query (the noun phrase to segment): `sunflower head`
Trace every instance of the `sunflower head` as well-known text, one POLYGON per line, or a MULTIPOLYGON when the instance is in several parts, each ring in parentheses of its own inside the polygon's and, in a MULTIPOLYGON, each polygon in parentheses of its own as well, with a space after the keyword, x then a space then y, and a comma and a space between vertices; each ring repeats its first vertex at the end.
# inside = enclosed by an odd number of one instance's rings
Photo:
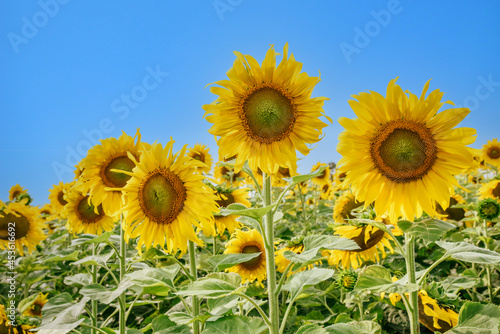
POLYGON ((344 192, 335 202, 333 210, 333 217, 336 223, 340 224, 344 223, 348 220, 358 218, 354 214, 355 210, 361 208, 365 204, 362 202, 358 202, 356 198, 349 192, 344 192))
POLYGON ((58 185, 53 185, 53 188, 49 190, 50 194, 49 195, 50 204, 54 210, 57 216, 64 219, 63 213, 63 209, 67 203, 66 195, 74 185, 76 182, 66 183, 61 181, 58 185))
POLYGON ((344 290, 345 291, 352 291, 357 283, 358 275, 354 270, 348 269, 344 269, 346 270, 342 270, 337 276, 336 279, 336 283, 337 287, 344 290))
POLYGON ((292 54, 288 59, 288 45, 285 44, 282 61, 276 67, 276 53, 273 46, 269 49, 261 66, 253 57, 235 52, 237 57, 231 69, 227 73, 229 79, 216 82, 220 87, 212 87, 211 92, 219 96, 212 104, 204 105, 206 120, 213 124, 209 132, 219 138, 218 142, 220 155, 225 158, 237 155, 235 166, 236 172, 240 170, 247 159, 252 170, 259 168, 267 174, 275 174, 280 166, 296 171, 296 149, 306 156, 310 150, 306 144, 316 143, 321 139, 322 129, 327 125, 318 118, 325 115, 322 108, 325 97, 311 98, 312 91, 319 79, 300 72, 302 64, 296 61, 292 54))
POLYGON ((443 219, 450 220, 458 221, 462 220, 465 216, 466 210, 463 208, 456 208, 452 206, 459 204, 465 204, 466 202, 460 195, 456 194, 450 197, 449 207, 445 210, 443 210, 440 204, 436 202, 436 210, 439 214, 444 216, 443 219))
POLYGON ((433 332, 437 331, 441 333, 445 333, 458 324, 458 313, 457 313, 448 307, 439 304, 438 301, 430 297, 425 290, 420 290, 418 294, 418 301, 419 321, 426 327, 433 332))
POLYGON ((193 226, 200 228, 204 225, 213 224, 213 213, 219 212, 213 192, 203 181, 206 177, 196 173, 196 169, 205 166, 202 162, 191 158, 186 155, 186 144, 177 154, 173 153, 173 139, 164 147, 160 144, 153 144, 149 150, 143 151, 140 162, 130 155, 135 165, 132 172, 121 171, 131 177, 126 186, 122 188, 127 204, 119 211, 124 214, 125 222, 124 227, 127 238, 139 237, 138 246, 139 252, 142 246, 148 248, 159 245, 166 248, 171 253, 176 253, 179 249, 184 253, 187 249, 188 239, 200 245, 202 241, 196 235, 193 226))
POLYGON ((266 258, 265 249, 262 236, 257 230, 237 230, 227 244, 224 254, 241 254, 260 253, 258 256, 246 262, 241 263, 227 269, 225 271, 238 273, 242 278, 242 283, 246 282, 251 283, 257 280, 260 285, 266 277, 266 258))
POLYGON ((479 194, 481 199, 488 198, 490 198, 500 200, 500 180, 496 179, 493 179, 487 183, 482 185, 480 189, 478 189, 479 194))
MULTIPOLYGON (((240 203, 250 208, 251 204, 248 200, 248 193, 247 189, 233 189, 235 188, 228 189, 219 187, 215 187, 214 192, 218 206, 222 208, 226 207, 234 203, 240 203)), ((213 228, 213 223, 209 226, 203 225, 202 230, 207 235, 223 235, 226 228, 231 235, 237 228, 240 228, 241 224, 237 221, 238 215, 229 215, 227 216, 214 216, 215 230, 213 228)))
POLYGON ((35 299, 32 302, 25 310, 23 313, 23 316, 38 317, 42 317, 42 310, 45 304, 47 303, 48 299, 47 300, 48 292, 47 294, 39 293, 35 299))
POLYGON ((497 139, 498 138, 495 138, 490 141, 489 140, 485 146, 484 144, 481 154, 481 158, 488 164, 492 165, 496 167, 500 167, 500 144, 497 139))
POLYGON ((200 144, 196 144, 194 147, 189 149, 187 153, 187 156, 191 157, 193 159, 198 160, 204 163, 206 165, 204 166, 199 168, 196 170, 200 173, 204 172, 205 173, 209 173, 212 167, 213 160, 210 154, 209 153, 209 148, 205 145, 200 144))
POLYGON ((490 199, 489 198, 482 200, 478 205, 478 215, 483 219, 488 220, 492 220, 497 218, 500 214, 500 205, 498 201, 494 199, 490 199))
POLYGON ((471 111, 466 108, 455 108, 438 112, 445 102, 440 102, 443 95, 438 89, 426 96, 430 82, 426 83, 420 97, 410 93, 406 94, 394 79, 388 85, 386 98, 374 92, 358 94, 357 101, 348 101, 358 118, 354 119, 340 118, 339 122, 346 130, 340 134, 337 149, 342 156, 339 162, 339 171, 346 173, 346 183, 351 185, 353 193, 359 201, 370 203, 375 201, 375 211, 388 214, 392 222, 401 217, 412 221, 426 212, 430 215, 436 215, 435 208, 436 201, 442 206, 443 210, 447 209, 454 186, 460 187, 454 176, 473 166, 473 154, 467 146, 475 141, 476 130, 468 128, 453 128, 471 111))
POLYGON ((19 202, 24 199, 27 199, 26 204, 27 205, 29 205, 32 201, 32 199, 28 193, 28 190, 23 188, 18 184, 14 185, 9 191, 9 200, 13 201, 17 201, 19 202))
POLYGON ((320 167, 325 166, 327 166, 326 167, 320 175, 311 179, 313 183, 318 184, 316 185, 322 186, 331 183, 330 176, 330 169, 328 164, 319 162, 317 164, 312 167, 311 172, 313 172, 317 171, 320 167))

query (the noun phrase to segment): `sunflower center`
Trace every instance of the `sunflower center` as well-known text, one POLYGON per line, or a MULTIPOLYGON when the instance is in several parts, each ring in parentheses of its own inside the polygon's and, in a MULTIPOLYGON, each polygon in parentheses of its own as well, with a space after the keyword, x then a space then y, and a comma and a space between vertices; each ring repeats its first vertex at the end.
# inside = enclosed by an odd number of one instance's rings
POLYGON ((496 186, 492 191, 493 196, 496 198, 500 198, 500 182, 498 182, 496 186))
POLYGON ((41 315, 42 307, 42 305, 38 304, 34 304, 32 310, 33 313, 37 315, 41 315))
POLYGON ((240 117, 243 122, 243 126, 250 137, 262 143, 270 143, 276 141, 280 141, 292 131, 296 117, 296 110, 291 97, 277 86, 273 85, 265 85, 249 90, 242 99, 240 105, 240 117))
POLYGON ((281 167, 280 166, 278 170, 280 174, 284 177, 290 177, 290 173, 289 168, 281 167))
POLYGON ((104 211, 103 213, 102 204, 98 205, 97 210, 98 213, 95 212, 95 206, 91 203, 89 203, 89 195, 82 197, 78 203, 75 211, 81 221, 88 224, 98 222, 104 215, 104 211))
POLYGON ((140 185, 139 192, 139 199, 141 208, 151 221, 161 224, 169 224, 174 221, 182 210, 186 199, 186 191, 183 183, 179 177, 171 171, 164 169, 158 169, 148 174, 145 181, 140 185))
POLYGON ((436 211, 441 214, 445 214, 448 216, 445 218, 453 220, 458 221, 462 220, 465 216, 465 210, 462 208, 452 208, 452 206, 458 204, 457 200, 452 197, 450 199, 449 207, 445 210, 443 210, 440 204, 436 202, 436 211))
POLYGON ((432 167, 435 161, 437 153, 436 144, 430 131, 425 125, 410 121, 404 120, 396 120, 388 123, 382 127, 371 141, 370 152, 375 165, 382 174, 394 182, 400 183, 411 182, 421 178, 427 174, 432 167))
POLYGON ((131 172, 135 166, 134 162, 125 155, 124 155, 111 159, 102 170, 101 173, 102 178, 105 185, 111 187, 116 187, 120 188, 124 187, 131 176, 122 173, 110 171, 113 169, 116 169, 131 172))
POLYGON ((353 214, 353 210, 362 206, 363 204, 364 206, 364 202, 358 202, 355 198, 351 197, 349 201, 349 202, 346 203, 342 211, 342 217, 347 220, 348 219, 356 219, 357 217, 353 214))
POLYGON ((21 214, 17 212, 18 216, 11 213, 3 215, 5 216, 0 218, 0 240, 9 240, 9 227, 14 227, 15 238, 16 240, 20 239, 24 237, 28 234, 30 226, 29 220, 21 214), (15 223, 11 224, 8 223, 15 223))
POLYGON ((352 240, 356 242, 360 248, 361 249, 353 250, 353 252, 361 252, 371 248, 377 244, 383 239, 385 232, 381 230, 378 229, 375 231, 372 230, 372 232, 368 240, 365 241, 366 226, 364 226, 360 234, 356 237, 352 239, 352 240))
POLYGON ((199 154, 196 154, 192 156, 193 159, 198 160, 202 162, 205 162, 204 156, 199 154))
POLYGON ((64 192, 62 191, 60 191, 57 196, 57 199, 59 203, 63 206, 64 206, 68 203, 64 198, 64 192))
POLYGON ((222 207, 226 207, 230 205, 231 204, 235 203, 235 201, 234 196, 230 193, 221 193, 220 196, 221 199, 216 201, 219 206, 222 207))
MULTIPOLYGON (((260 254, 260 255, 252 259, 242 263, 243 266, 248 269, 253 269, 259 266, 261 259, 262 254, 260 254)), ((241 252, 241 253, 246 254, 262 253, 259 247, 255 245, 246 245, 248 246, 244 246, 241 252)))
POLYGON ((490 147, 487 152, 488 157, 495 159, 500 158, 500 147, 490 147))

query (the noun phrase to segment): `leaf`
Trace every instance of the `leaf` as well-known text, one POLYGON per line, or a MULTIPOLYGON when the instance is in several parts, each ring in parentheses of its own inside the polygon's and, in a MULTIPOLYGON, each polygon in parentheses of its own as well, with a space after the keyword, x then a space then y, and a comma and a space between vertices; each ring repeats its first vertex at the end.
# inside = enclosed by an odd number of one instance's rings
POLYGON ((76 261, 78 260, 78 256, 80 253, 81 252, 77 250, 73 252, 66 255, 58 255, 47 258, 43 260, 42 259, 42 263, 52 262, 69 261, 76 261))
POLYGON ((124 276, 136 285, 144 288, 143 293, 146 294, 152 294, 162 296, 167 296, 170 290, 175 288, 173 280, 174 280, 180 270, 180 266, 176 264, 171 266, 160 268, 147 268, 129 273, 124 276))
POLYGON ((283 179, 289 183, 289 184, 287 191, 297 184, 301 182, 303 182, 309 180, 322 174, 323 172, 327 167, 328 166, 321 166, 321 167, 316 170, 316 171, 301 175, 297 175, 290 178, 285 178, 283 179))
POLYGON ((89 299, 85 297, 78 303, 74 303, 71 297, 68 293, 63 293, 50 299, 44 307, 44 316, 42 320, 42 326, 39 327, 39 333, 48 334, 63 334, 67 333, 82 323, 86 318, 80 318, 80 316, 85 307, 85 305, 89 299))
POLYGON ((236 295, 230 295, 228 296, 223 297, 216 299, 209 299, 207 300, 207 304, 209 311, 212 315, 221 316, 223 315, 233 308, 237 306, 239 301, 239 297, 236 295))
POLYGON ((92 239, 86 241, 81 244, 103 243, 107 242, 109 239, 114 233, 113 231, 108 231, 92 239))
POLYGON ((237 218, 237 220, 245 225, 249 226, 250 228, 255 229, 262 235, 263 234, 262 231, 259 221, 255 220, 255 219, 243 216, 241 216, 237 218))
POLYGON ((181 334, 190 334, 191 332, 189 327, 185 325, 178 325, 174 322, 166 315, 161 315, 152 320, 152 324, 153 334, 167 334, 172 333, 172 334, 176 333, 181 334))
POLYGON ((109 304, 117 298, 130 287, 134 285, 134 283, 128 279, 124 279, 115 290, 109 290, 101 285, 99 284, 91 284, 84 287, 80 290, 80 294, 81 294, 94 300, 97 300, 105 304, 109 304))
POLYGON ((64 277, 64 283, 67 285, 80 285, 84 286, 92 283, 92 278, 90 274, 86 273, 80 273, 75 275, 71 276, 64 277))
POLYGON ((291 293, 290 299, 292 303, 296 299, 303 289, 317 284, 332 277, 335 271, 331 269, 319 268, 312 268, 314 269, 299 272, 291 276, 291 277, 285 285, 283 285, 282 289, 291 293))
POLYGON ((322 327, 316 325, 310 324, 306 325, 305 325, 299 328, 296 334, 327 334, 328 332, 322 327))
POLYGON ((367 290, 377 293, 397 293, 402 294, 418 290, 418 284, 403 284, 402 280, 394 282, 393 281, 389 270, 382 266, 378 265, 372 265, 365 268, 360 274, 354 290, 356 291, 367 290))
POLYGON ((259 334, 270 333, 267 326, 262 319, 258 318, 242 316, 232 315, 217 319, 216 321, 206 323, 206 326, 202 333, 203 334, 236 334, 234 333, 243 334, 259 334))
POLYGON ((241 263, 246 262, 260 256, 260 251, 259 253, 243 254, 225 254, 212 256, 208 258, 208 262, 218 271, 226 269, 232 267, 237 264, 241 263))
POLYGON ((218 273, 212 273, 207 275, 206 278, 210 278, 219 279, 227 282, 231 284, 236 287, 238 287, 241 283, 241 277, 239 274, 235 273, 224 273, 220 272, 218 273))
POLYGON ((275 204, 257 208, 248 208, 244 205, 235 203, 230 205, 226 208, 221 208, 220 213, 222 216, 235 215, 244 216, 255 219, 260 222, 263 216, 265 215, 275 207, 275 204))
POLYGON ((312 260, 315 258, 319 250, 323 249, 334 250, 332 249, 349 250, 355 250, 360 248, 357 243, 352 240, 345 238, 341 238, 332 236, 320 235, 312 235, 304 238, 304 250, 302 253, 298 254, 291 251, 286 251, 282 254, 286 259, 292 262, 302 264, 312 260))
POLYGON ((226 281, 220 279, 212 278, 203 278, 198 280, 191 283, 176 293, 177 295, 186 296, 198 296, 208 298, 216 298, 228 295, 232 292, 238 288, 230 283, 226 281))
POLYGON ((93 265, 104 266, 109 259, 113 254, 113 252, 107 252, 109 253, 98 255, 91 255, 72 263, 72 265, 93 265))
POLYGON ((457 227, 450 223, 441 220, 435 219, 427 219, 422 221, 408 224, 408 221, 401 221, 397 224, 402 228, 404 232, 419 238, 421 238, 426 246, 429 244, 438 240, 448 231, 457 227))
POLYGON ((196 317, 184 312, 171 312, 173 313, 169 313, 169 318, 174 322, 179 325, 186 325, 191 323, 195 321, 199 321, 203 323, 212 316, 209 314, 201 314, 196 317))
POLYGON ((475 302, 466 302, 460 310, 458 322, 456 326, 446 332, 448 334, 499 334, 500 309, 495 305, 489 304, 490 305, 485 305, 475 302))
POLYGON ((360 322, 339 323, 326 327, 325 329, 327 333, 338 334, 381 334, 382 330, 381 326, 377 323, 372 321, 362 321, 360 322))
POLYGON ((469 243, 465 242, 447 242, 441 241, 436 243, 437 245, 445 249, 450 256, 454 259, 463 261, 467 262, 483 264, 496 264, 500 263, 500 254, 494 251, 478 247, 469 243))

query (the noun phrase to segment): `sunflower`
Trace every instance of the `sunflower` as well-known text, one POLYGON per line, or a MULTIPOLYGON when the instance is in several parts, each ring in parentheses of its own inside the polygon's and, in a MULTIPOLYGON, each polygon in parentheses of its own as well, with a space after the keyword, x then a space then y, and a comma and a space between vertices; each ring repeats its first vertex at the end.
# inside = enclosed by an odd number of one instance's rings
POLYGON ((43 293, 39 293, 38 295, 33 301, 30 306, 29 305, 23 313, 23 316, 36 317, 42 317, 42 310, 44 306, 47 302, 47 298, 48 292, 44 295, 43 293))
POLYGON ((385 258, 386 256, 385 248, 388 248, 392 254, 394 251, 389 241, 391 238, 388 234, 377 228, 370 225, 353 226, 351 225, 343 225, 335 228, 335 234, 341 237, 347 238, 356 242, 361 249, 347 251, 343 250, 322 251, 323 256, 327 257, 329 265, 334 265, 338 267, 340 263, 344 269, 356 269, 364 262, 372 261, 373 262, 380 262, 380 257, 385 258), (382 254, 382 256, 379 255, 379 250, 382 254))
POLYGON ((331 182, 329 182, 321 187, 320 198, 325 200, 333 198, 334 190, 333 186, 331 182))
POLYGON ((214 177, 222 183, 227 184, 232 187, 235 187, 241 184, 241 181, 246 178, 245 177, 246 174, 242 171, 235 172, 233 168, 217 164, 214 170, 214 177))
POLYGON ((58 216, 54 211, 51 205, 46 203, 43 207, 38 209, 38 216, 41 221, 45 223, 46 223, 46 229, 47 227, 49 231, 49 235, 53 233, 56 227, 56 223, 54 221, 58 219, 58 216))
POLYGON ((478 175, 468 175, 468 183, 475 184, 473 185, 481 184, 483 181, 484 180, 482 176, 478 175))
POLYGON ((480 199, 490 198, 500 200, 500 180, 493 180, 489 182, 481 186, 481 187, 478 191, 480 195, 480 199))
POLYGON ((74 184, 74 182, 69 183, 65 183, 61 181, 58 185, 53 185, 53 188, 48 192, 50 192, 49 196, 50 204, 57 216, 61 218, 66 218, 62 215, 63 207, 67 204, 66 195, 74 184))
POLYGON ((117 172, 116 170, 131 172, 135 165, 134 160, 139 162, 141 150, 147 148, 148 144, 141 143, 139 130, 135 137, 131 137, 124 132, 118 139, 114 138, 109 138, 102 140, 100 145, 96 145, 89 150, 87 155, 79 164, 82 172, 78 182, 77 187, 82 193, 89 193, 94 205, 102 204, 104 211, 108 214, 114 216, 123 206, 121 189, 125 186, 130 177, 128 174, 117 172))
POLYGON ((345 183, 346 172, 340 172, 338 168, 336 168, 333 175, 333 182, 335 186, 336 190, 343 190, 347 188, 347 186, 345 183))
POLYGON ((451 195, 448 208, 445 210, 443 210, 440 204, 436 202, 436 210, 439 215, 444 215, 441 219, 446 220, 451 220, 458 221, 462 220, 465 216, 466 210, 463 208, 457 208, 451 207, 458 204, 466 204, 466 201, 460 195, 456 194, 452 196, 451 195))
MULTIPOLYGON (((286 251, 291 251, 297 254, 301 254, 304 249, 304 245, 300 239, 300 242, 296 242, 292 239, 288 244, 288 245, 280 249, 275 252, 275 262, 277 267, 277 271, 284 273, 288 265, 290 264, 290 260, 286 259, 283 254, 286 251)), ((288 273, 288 277, 294 273, 299 271, 303 271, 307 269, 312 269, 314 266, 314 264, 309 264, 309 265, 301 268, 295 271, 291 270, 288 273)), ((314 263, 317 264, 321 264, 320 260, 319 262, 314 263)))
MULTIPOLYGON (((226 189, 218 188, 214 190, 217 204, 221 207, 226 207, 234 203, 238 203, 249 207, 252 205, 248 199, 248 189, 226 189)), ((236 220, 239 216, 235 215, 221 216, 216 215, 218 216, 214 216, 215 230, 213 222, 209 226, 203 227, 203 230, 206 235, 223 235, 226 228, 231 235, 236 229, 240 228, 241 224, 236 220)))
POLYGON ((258 231, 253 229, 248 231, 236 230, 229 242, 226 244, 226 248, 223 254, 241 254, 260 253, 259 256, 248 261, 236 265, 230 268, 225 271, 238 273, 242 278, 242 283, 248 282, 251 283, 257 280, 262 286, 262 281, 266 279, 266 258, 265 249, 262 236, 258 231))
POLYGON ((9 191, 9 200, 11 201, 20 200, 20 197, 23 195, 27 195, 29 190, 25 189, 18 184, 14 185, 9 191))
POLYGON ((85 233, 99 235, 106 231, 113 231, 115 219, 105 213, 101 204, 95 206, 92 202, 89 195, 85 195, 78 190, 74 188, 66 196, 68 203, 64 209, 67 219, 66 228, 73 234, 85 233))
POLYGON ((198 238, 192 226, 200 228, 204 225, 213 224, 213 213, 219 212, 215 196, 210 188, 202 182, 205 177, 196 173, 196 169, 205 166, 202 162, 186 156, 187 144, 179 152, 173 155, 173 139, 164 148, 159 144, 153 144, 150 149, 142 152, 141 161, 137 161, 133 154, 128 155, 135 165, 133 172, 121 171, 131 178, 122 189, 127 203, 120 212, 124 214, 125 222, 124 227, 127 239, 139 237, 137 248, 140 252, 143 245, 147 248, 166 245, 168 252, 175 253, 179 248, 183 254, 187 249, 187 241, 190 240, 200 245, 202 241, 198 238))
POLYGON ((269 49, 261 67, 253 57, 235 52, 237 58, 227 74, 229 80, 222 80, 215 83, 223 87, 212 87, 211 92, 220 96, 211 104, 204 106, 206 120, 213 124, 209 132, 218 138, 220 156, 227 157, 237 154, 235 169, 239 171, 247 159, 252 170, 259 168, 267 174, 276 173, 279 166, 296 171, 296 150, 305 155, 311 150, 305 144, 317 143, 321 138, 322 129, 327 125, 318 118, 322 116, 326 117, 322 108, 325 97, 311 98, 312 91, 319 79, 300 72, 303 65, 295 60, 293 54, 288 59, 288 44, 285 43, 282 60, 276 68, 276 53, 273 45, 269 49))
POLYGON ((271 182, 273 187, 284 187, 289 183, 283 179, 288 178, 295 176, 297 174, 296 173, 285 167, 279 167, 277 172, 276 173, 272 175, 271 182))
POLYGON ((187 153, 187 156, 200 161, 204 163, 207 166, 200 167, 197 172, 200 172, 209 173, 212 167, 213 160, 210 154, 209 153, 209 148, 205 145, 200 144, 196 144, 194 147, 189 149, 187 153))
POLYGON ((438 304, 436 300, 428 296, 426 290, 419 290, 418 296, 419 322, 433 332, 436 331, 444 333, 458 324, 458 314, 449 308, 438 304))
POLYGON ((345 223, 350 219, 354 219, 357 217, 353 213, 355 209, 361 208, 364 204, 363 202, 358 202, 356 198, 349 192, 344 192, 335 202, 333 210, 333 217, 335 222, 340 224, 345 223))
POLYGON ((25 199, 20 202, 10 202, 0 213, 0 248, 11 250, 10 246, 11 242, 9 238, 15 237, 15 245, 18 250, 20 255, 24 257, 24 252, 23 247, 26 246, 30 254, 42 240, 44 240, 46 237, 43 231, 44 224, 37 218, 39 209, 25 205, 26 199, 25 199), (10 229, 11 227, 15 228, 14 232, 10 229))
POLYGON ((495 138, 490 141, 488 141, 486 145, 483 145, 483 147, 481 157, 486 163, 494 166, 498 168, 500 167, 500 144, 496 138, 495 138))
POLYGON ((346 172, 346 183, 350 184, 355 197, 367 205, 378 198, 383 199, 375 202, 375 211, 389 214, 391 221, 395 221, 400 217, 413 221, 415 217, 420 217, 424 211, 432 216, 436 215, 435 208, 436 200, 446 211, 454 185, 460 187, 454 176, 473 166, 473 154, 466 145, 474 143, 476 131, 470 128, 453 128, 471 111, 466 108, 454 108, 437 113, 443 104, 452 102, 440 102, 443 95, 438 89, 432 92, 425 98, 430 82, 426 83, 420 98, 413 94, 406 95, 394 79, 389 82, 386 97, 374 92, 353 96, 359 101, 349 101, 358 118, 352 119, 341 117, 338 122, 346 129, 339 136, 338 152, 343 156, 338 163, 340 172, 346 172))
POLYGON ((326 167, 322 173, 318 176, 311 179, 312 182, 320 186, 322 186, 331 182, 330 179, 330 169, 327 164, 319 162, 317 164, 312 167, 311 172, 313 172, 317 171, 320 167, 325 166, 327 166, 326 167))

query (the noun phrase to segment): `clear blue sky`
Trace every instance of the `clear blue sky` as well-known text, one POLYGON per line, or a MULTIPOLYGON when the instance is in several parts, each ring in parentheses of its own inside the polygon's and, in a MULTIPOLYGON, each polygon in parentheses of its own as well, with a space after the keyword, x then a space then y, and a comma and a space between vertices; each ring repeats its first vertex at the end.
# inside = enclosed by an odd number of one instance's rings
POLYGON ((252 55, 261 62, 270 43, 281 51, 285 41, 309 75, 321 74, 321 80, 312 96, 326 96, 325 111, 335 122, 325 129, 325 137, 300 164, 299 171, 306 173, 316 161, 338 161, 337 137, 342 129, 336 119, 341 116, 355 117, 347 102, 352 94, 372 90, 385 94, 387 83, 398 75, 401 87, 418 94, 427 80, 432 78, 431 89, 441 88, 446 98, 474 110, 461 125, 478 129, 478 138, 474 147, 480 148, 487 140, 500 136, 500 1, 326 1, 265 1, 261 0, 149 1, 46 0, 36 1, 0 0, 0 199, 7 200, 10 187, 18 183, 29 190, 36 205, 48 202, 49 189, 60 180, 71 181, 68 163, 74 163, 88 147, 88 136, 119 136, 122 130, 133 135, 139 126, 144 141, 165 143, 173 136, 178 149, 184 144, 205 143, 211 147, 211 153, 216 156, 217 148, 214 138, 207 131, 210 125, 203 117, 202 105, 212 102, 215 98, 204 85, 224 78, 234 59, 233 50, 252 55))

